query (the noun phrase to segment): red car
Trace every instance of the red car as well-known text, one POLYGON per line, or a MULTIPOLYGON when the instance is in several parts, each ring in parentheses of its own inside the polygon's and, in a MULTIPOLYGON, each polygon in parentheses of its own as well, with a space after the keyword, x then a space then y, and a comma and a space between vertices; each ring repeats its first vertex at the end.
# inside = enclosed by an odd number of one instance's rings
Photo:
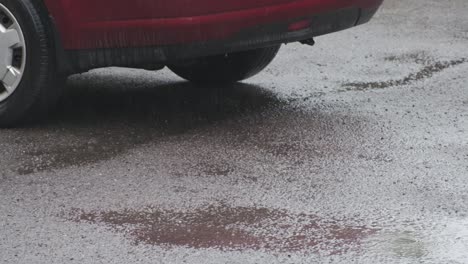
POLYGON ((367 22, 384 0, 170 0, 0 0, 0 126, 8 126, 45 112, 57 101, 61 92, 60 82, 65 76, 94 68, 110 66, 121 66, 159 69, 167 66, 178 75, 193 82, 204 83, 214 82, 219 83, 233 82, 245 79, 258 73, 272 61, 282 44, 299 41, 308 44, 313 44, 313 37, 352 27, 367 22))

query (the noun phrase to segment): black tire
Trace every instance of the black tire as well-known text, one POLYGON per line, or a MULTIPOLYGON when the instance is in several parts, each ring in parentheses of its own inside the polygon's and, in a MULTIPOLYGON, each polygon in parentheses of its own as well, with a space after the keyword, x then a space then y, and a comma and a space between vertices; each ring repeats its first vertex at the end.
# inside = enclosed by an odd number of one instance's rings
POLYGON ((281 46, 274 46, 265 48, 207 57, 195 59, 187 62, 167 66, 176 74, 185 79, 195 83, 231 83, 243 80, 251 77, 257 74, 267 67, 273 60, 277 54, 281 46))
POLYGON ((33 121, 45 115, 56 103, 62 91, 61 87, 62 81, 66 78, 57 76, 55 54, 54 39, 49 18, 46 10, 41 1, 31 0, 0 0, 0 3, 8 9, 13 15, 20 26, 23 33, 26 46, 26 60, 23 75, 19 84, 16 89, 10 96, 0 103, 0 127, 9 127, 17 125, 24 121, 33 121))

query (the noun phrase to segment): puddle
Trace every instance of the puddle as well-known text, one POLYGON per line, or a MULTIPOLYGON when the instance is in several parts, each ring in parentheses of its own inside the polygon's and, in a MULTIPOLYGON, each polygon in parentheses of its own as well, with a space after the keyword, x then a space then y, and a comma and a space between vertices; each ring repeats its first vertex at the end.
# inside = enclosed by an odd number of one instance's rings
MULTIPOLYGON (((368 153, 360 149, 364 142, 374 140, 381 142, 381 137, 375 138, 365 136, 369 133, 369 121, 358 116, 335 112, 329 113, 317 111, 301 112, 285 107, 279 110, 268 111, 263 115, 253 115, 236 122, 225 122, 220 125, 213 126, 188 137, 178 137, 174 141, 177 146, 177 152, 171 152, 164 156, 172 163, 168 165, 171 175, 178 177, 206 177, 221 178, 234 184, 240 181, 255 182, 265 177, 270 178, 273 174, 279 177, 292 179, 295 172, 303 173, 307 171, 311 172, 321 169, 324 163, 344 157, 356 157, 357 153, 368 153)), ((373 148, 374 155, 379 155, 379 148, 373 148)))
POLYGON ((390 80, 388 81, 364 82, 356 82, 346 83, 343 85, 346 89, 346 91, 362 91, 374 89, 383 89, 391 87, 403 86, 422 80, 430 78, 435 74, 441 72, 446 69, 465 63, 468 61, 467 59, 459 59, 457 60, 445 61, 441 61, 433 62, 429 64, 424 66, 422 69, 415 73, 410 74, 401 79, 390 80))
POLYGON ((401 232, 396 232, 379 234, 379 235, 373 239, 377 240, 379 249, 389 255, 401 259, 420 259, 428 255, 428 245, 424 241, 422 235, 415 232, 409 231, 403 231, 401 232))
POLYGON ((136 133, 133 128, 125 127, 121 127, 121 133, 117 134, 116 133, 99 131, 91 132, 80 130, 76 131, 71 134, 67 131, 60 135, 55 135, 60 138, 60 143, 56 141, 58 138, 48 138, 38 141, 31 141, 35 144, 26 143, 22 146, 18 146, 22 151, 19 165, 16 170, 17 174, 24 175, 74 166, 80 166, 112 158, 152 139, 152 135, 147 133, 136 133))
POLYGON ((380 256, 386 259, 392 259, 391 263, 465 263, 468 258, 468 220, 464 218, 447 217, 438 215, 432 219, 421 219, 424 221, 398 223, 385 227, 366 239, 361 245, 369 255, 376 256, 380 256))
POLYGON ((407 63, 415 63, 423 65, 427 65, 434 61, 434 59, 425 51, 416 51, 412 52, 400 55, 392 55, 384 57, 384 61, 390 62, 407 63))
POLYGON ((87 212, 76 209, 71 213, 70 220, 80 223, 101 224, 111 227, 115 231, 124 233, 137 244, 142 243, 166 247, 180 246, 198 249, 203 248, 211 248, 229 251, 249 250, 265 250, 277 252, 304 252, 320 250, 326 250, 332 254, 341 254, 358 245, 361 240, 377 231, 366 227, 348 225, 336 220, 324 220, 312 215, 300 214, 292 214, 285 211, 264 208, 244 207, 212 206, 187 212, 167 210, 161 210, 152 206, 140 211, 131 210, 87 212))
POLYGON ((200 177, 210 176, 213 177, 224 177, 228 176, 233 173, 240 168, 236 168, 233 164, 226 162, 218 162, 209 161, 208 157, 206 161, 193 164, 189 163, 185 163, 181 164, 180 168, 173 170, 173 174, 178 177, 184 177, 190 174, 191 176, 200 177))

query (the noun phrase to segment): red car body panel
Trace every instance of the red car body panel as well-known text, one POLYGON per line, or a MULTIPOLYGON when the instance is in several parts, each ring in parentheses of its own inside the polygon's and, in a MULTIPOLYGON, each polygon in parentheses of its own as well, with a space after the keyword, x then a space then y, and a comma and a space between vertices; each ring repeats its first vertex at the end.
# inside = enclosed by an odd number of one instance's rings
POLYGON ((169 1, 160 0, 43 0, 54 20, 64 49, 69 50, 139 47, 171 45, 226 40, 250 28, 281 22, 298 20, 301 18, 348 8, 356 8, 360 10, 375 9, 381 4, 383 0, 173 0, 169 1))

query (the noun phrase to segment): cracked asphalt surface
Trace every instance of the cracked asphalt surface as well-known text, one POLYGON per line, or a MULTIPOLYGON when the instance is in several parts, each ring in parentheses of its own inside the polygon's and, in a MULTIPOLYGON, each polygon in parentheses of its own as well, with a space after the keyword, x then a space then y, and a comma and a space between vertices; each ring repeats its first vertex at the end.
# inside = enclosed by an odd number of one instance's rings
POLYGON ((245 82, 228 87, 196 87, 181 80, 167 70, 157 72, 115 68, 97 70, 70 78, 65 98, 49 121, 29 127, 0 131, 0 263, 280 263, 468 263, 468 1, 388 0, 372 22, 354 29, 318 38, 315 48, 294 44, 285 46, 273 64, 263 73, 245 82))

